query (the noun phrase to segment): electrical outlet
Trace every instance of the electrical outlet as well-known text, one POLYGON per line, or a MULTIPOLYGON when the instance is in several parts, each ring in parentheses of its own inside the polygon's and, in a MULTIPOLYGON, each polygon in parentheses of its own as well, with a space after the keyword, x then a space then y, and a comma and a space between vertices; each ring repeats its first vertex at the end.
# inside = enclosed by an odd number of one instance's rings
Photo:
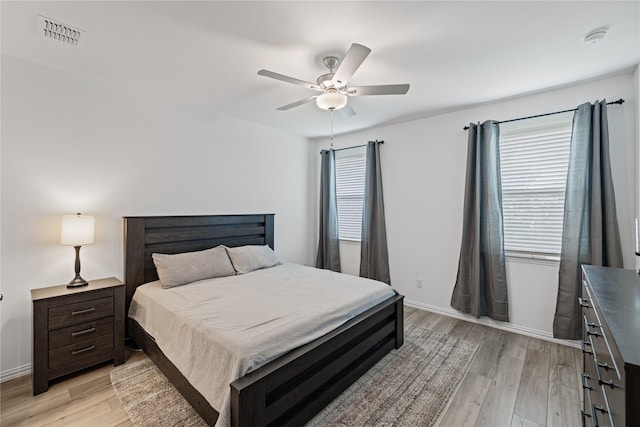
POLYGON ((423 286, 423 279, 421 278, 416 278, 416 287, 418 288, 422 288, 423 286))

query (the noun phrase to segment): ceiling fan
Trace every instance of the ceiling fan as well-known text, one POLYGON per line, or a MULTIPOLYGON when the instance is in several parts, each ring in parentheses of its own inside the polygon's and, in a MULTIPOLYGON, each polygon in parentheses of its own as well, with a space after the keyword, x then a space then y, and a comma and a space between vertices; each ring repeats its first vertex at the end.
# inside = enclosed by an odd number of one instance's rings
POLYGON ((342 115, 349 116, 356 113, 347 103, 348 96, 393 95, 406 94, 409 89, 409 84, 403 84, 368 86, 348 86, 349 80, 372 50, 367 47, 353 42, 341 62, 336 56, 328 56, 323 59, 325 66, 329 68, 329 72, 318 77, 315 83, 308 82, 263 69, 258 71, 258 75, 272 78, 301 86, 321 92, 321 94, 312 96, 277 108, 279 110, 287 110, 307 103, 315 99, 318 107, 322 109, 332 111, 344 109, 342 115))

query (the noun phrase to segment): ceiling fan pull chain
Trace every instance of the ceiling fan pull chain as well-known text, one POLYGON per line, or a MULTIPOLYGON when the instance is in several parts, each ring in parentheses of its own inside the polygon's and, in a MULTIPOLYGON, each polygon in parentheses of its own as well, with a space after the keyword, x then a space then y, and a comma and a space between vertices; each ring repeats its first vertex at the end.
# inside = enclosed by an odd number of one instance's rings
POLYGON ((330 110, 330 147, 333 148, 333 119, 332 121, 333 115, 333 110, 330 110))

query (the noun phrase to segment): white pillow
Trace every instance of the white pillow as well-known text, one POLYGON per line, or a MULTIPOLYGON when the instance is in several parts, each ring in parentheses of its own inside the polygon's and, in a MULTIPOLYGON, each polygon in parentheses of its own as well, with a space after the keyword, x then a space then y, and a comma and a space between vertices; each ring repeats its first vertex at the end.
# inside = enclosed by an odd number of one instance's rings
POLYGON ((156 268, 160 282, 163 288, 169 288, 211 278, 235 275, 235 271, 223 245, 213 248, 201 251, 181 253, 172 255, 153 253, 152 258, 156 268))
POLYGON ((229 257, 237 274, 244 274, 259 269, 271 267, 280 264, 280 263, 274 251, 267 245, 263 246, 255 245, 249 245, 233 248, 227 247, 226 249, 229 257))

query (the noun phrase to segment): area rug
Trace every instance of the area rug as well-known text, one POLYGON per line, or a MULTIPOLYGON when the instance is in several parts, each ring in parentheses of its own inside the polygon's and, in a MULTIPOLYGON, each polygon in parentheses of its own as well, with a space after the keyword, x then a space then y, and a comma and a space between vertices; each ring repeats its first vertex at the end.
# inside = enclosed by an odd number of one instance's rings
MULTIPOLYGON (((467 372, 478 348, 476 344, 449 335, 415 327, 407 327, 405 331, 405 343, 400 349, 392 351, 308 423, 307 427, 346 426, 350 427, 391 426, 432 426, 448 403, 467 372)), ((112 384, 130 419, 135 427, 160 426, 206 426, 204 422, 148 358, 140 361, 113 369, 111 373, 112 384)))

